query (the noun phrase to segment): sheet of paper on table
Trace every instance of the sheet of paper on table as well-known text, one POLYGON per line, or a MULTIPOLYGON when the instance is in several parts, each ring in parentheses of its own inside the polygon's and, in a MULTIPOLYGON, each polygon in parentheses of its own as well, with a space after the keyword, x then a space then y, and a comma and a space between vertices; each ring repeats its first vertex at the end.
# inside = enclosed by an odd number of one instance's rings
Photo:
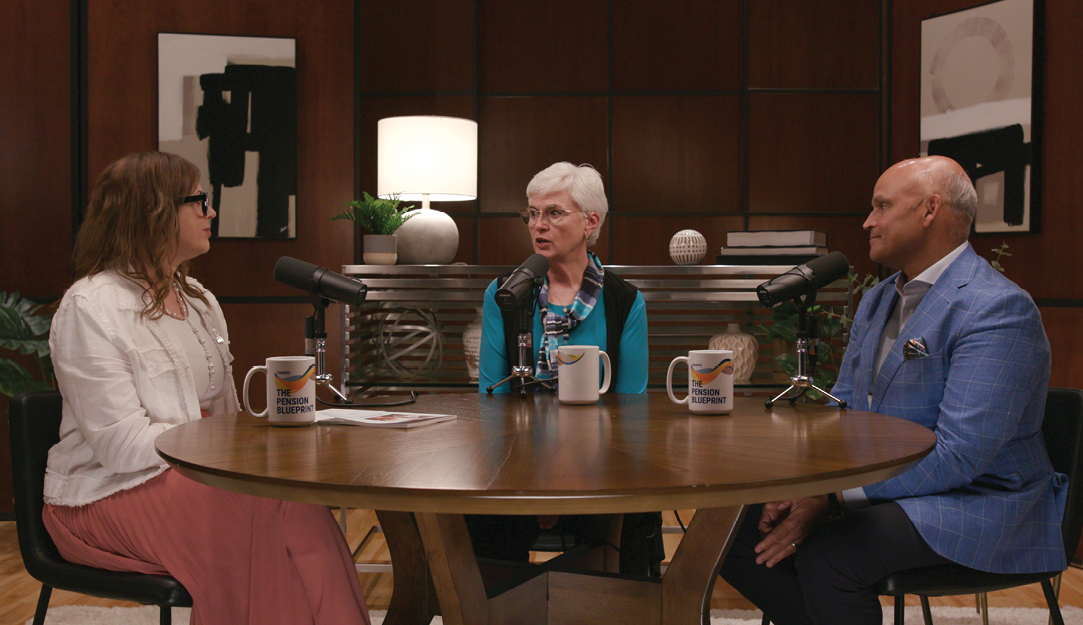
POLYGON ((455 419, 457 415, 421 413, 393 412, 349 409, 325 409, 316 412, 315 421, 319 424, 356 425, 370 427, 397 428, 404 429, 428 425, 455 419))

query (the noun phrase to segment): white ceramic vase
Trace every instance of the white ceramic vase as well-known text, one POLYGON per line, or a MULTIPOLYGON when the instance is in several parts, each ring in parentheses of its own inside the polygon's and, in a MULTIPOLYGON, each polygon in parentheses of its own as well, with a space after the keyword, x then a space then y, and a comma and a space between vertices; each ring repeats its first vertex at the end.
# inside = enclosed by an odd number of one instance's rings
POLYGON ((476 308, 477 317, 465 326, 463 333, 463 349, 468 373, 471 381, 476 381, 479 377, 479 359, 483 320, 483 308, 476 308))
POLYGON ((759 347, 758 340, 753 336, 742 331, 737 323, 729 323, 726 331, 711 338, 709 344, 709 350, 732 350, 734 354, 734 363, 735 367, 734 378, 734 384, 749 384, 757 362, 759 347))

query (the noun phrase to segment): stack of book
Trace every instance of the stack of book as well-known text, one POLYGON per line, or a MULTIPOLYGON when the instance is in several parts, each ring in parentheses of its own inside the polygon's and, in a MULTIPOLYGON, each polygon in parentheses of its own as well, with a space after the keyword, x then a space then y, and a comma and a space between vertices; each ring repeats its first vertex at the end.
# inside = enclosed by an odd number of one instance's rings
POLYGON ((772 231, 744 231, 727 233, 727 246, 721 249, 716 262, 721 265, 799 265, 827 253, 827 233, 819 230, 774 230, 772 231))

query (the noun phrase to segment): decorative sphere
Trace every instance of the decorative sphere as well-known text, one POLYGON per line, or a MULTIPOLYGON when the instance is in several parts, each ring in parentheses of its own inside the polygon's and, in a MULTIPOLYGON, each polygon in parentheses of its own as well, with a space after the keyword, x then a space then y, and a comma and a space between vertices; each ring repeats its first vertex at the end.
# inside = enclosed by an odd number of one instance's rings
POLYGON ((445 213, 430 209, 416 209, 405 214, 414 215, 394 232, 398 239, 398 264, 450 264, 454 259, 459 243, 459 236, 457 226, 452 218, 445 213))
POLYGON ((672 261, 679 265, 691 265, 698 264, 705 257, 707 249, 706 238, 696 230, 687 229, 678 232, 672 237, 669 246, 669 251, 672 261))

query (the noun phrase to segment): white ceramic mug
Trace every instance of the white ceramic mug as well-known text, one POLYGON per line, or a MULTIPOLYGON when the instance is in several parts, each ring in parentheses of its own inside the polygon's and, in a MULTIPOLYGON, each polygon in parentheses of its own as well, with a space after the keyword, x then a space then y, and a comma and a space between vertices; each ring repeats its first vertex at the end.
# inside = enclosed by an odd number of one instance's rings
POLYGON ((271 425, 286 426, 303 426, 314 422, 316 406, 315 359, 311 356, 267 357, 265 366, 256 366, 249 370, 245 378, 242 396, 246 411, 256 417, 267 417, 271 425), (267 380, 266 386, 267 408, 259 414, 252 410, 249 400, 249 387, 253 374, 261 371, 266 374, 267 380))
POLYGON ((611 362, 607 353, 596 346, 578 345, 565 345, 558 348, 559 375, 558 382, 558 398, 564 404, 589 404, 597 402, 600 396, 609 390, 612 374, 611 362), (599 359, 604 365, 604 380, 599 387, 599 359))
POLYGON ((704 414, 727 414, 733 409, 733 375, 734 371, 733 350, 692 350, 688 356, 675 358, 669 366, 666 379, 668 396, 675 403, 687 404, 692 412, 704 414), (681 362, 686 363, 689 369, 688 394, 684 399, 677 399, 673 391, 673 374, 675 366, 681 362))

